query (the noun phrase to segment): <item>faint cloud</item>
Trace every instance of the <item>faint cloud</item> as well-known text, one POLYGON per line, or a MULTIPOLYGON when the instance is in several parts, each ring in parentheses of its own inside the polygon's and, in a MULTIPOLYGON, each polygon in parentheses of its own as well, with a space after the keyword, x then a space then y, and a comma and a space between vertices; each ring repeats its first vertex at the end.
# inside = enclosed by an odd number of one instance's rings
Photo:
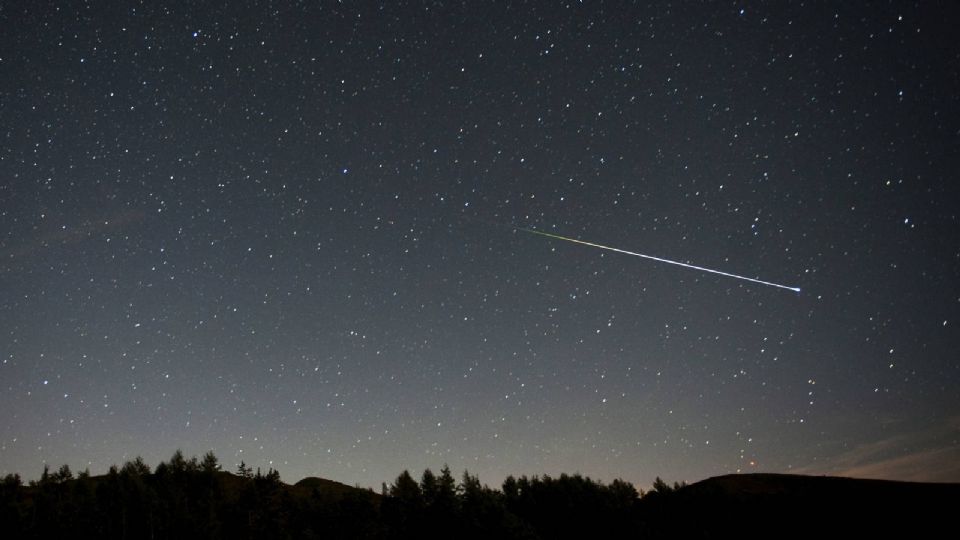
POLYGON ((857 465, 839 472, 840 476, 931 482, 960 482, 960 448, 953 446, 949 447, 920 451, 895 458, 857 465))
POLYGON ((7 245, 0 241, 0 260, 11 260, 32 255, 44 249, 66 246, 112 233, 116 233, 130 225, 144 221, 147 216, 143 211, 135 209, 129 209, 112 214, 105 218, 78 220, 69 226, 65 224, 57 228, 48 228, 44 230, 36 230, 34 234, 15 245, 7 245))
POLYGON ((960 482, 960 417, 954 417, 934 427, 918 432, 903 434, 861 445, 828 459, 826 463, 793 469, 793 473, 907 481, 940 482, 960 482))

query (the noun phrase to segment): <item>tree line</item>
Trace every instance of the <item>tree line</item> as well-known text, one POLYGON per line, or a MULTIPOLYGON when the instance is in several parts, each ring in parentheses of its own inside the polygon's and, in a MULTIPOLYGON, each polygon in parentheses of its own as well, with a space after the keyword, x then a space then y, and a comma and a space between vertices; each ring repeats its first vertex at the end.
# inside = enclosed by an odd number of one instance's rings
POLYGON ((384 484, 380 493, 319 480, 305 480, 293 486, 282 483, 278 470, 255 471, 242 461, 234 473, 225 472, 213 452, 188 459, 178 449, 168 461, 159 463, 153 470, 139 457, 110 469, 106 475, 92 476, 86 470, 75 475, 66 464, 53 472, 46 465, 40 479, 24 485, 19 475, 9 474, 0 481, 0 528, 6 538, 60 538, 93 537, 106 539, 273 538, 508 538, 609 537, 651 532, 649 516, 655 514, 657 504, 681 486, 671 486, 658 478, 652 491, 644 494, 627 481, 615 480, 608 484, 579 475, 508 477, 498 489, 490 488, 466 470, 457 480, 446 465, 436 474, 427 468, 418 480, 405 470, 390 484, 384 484))

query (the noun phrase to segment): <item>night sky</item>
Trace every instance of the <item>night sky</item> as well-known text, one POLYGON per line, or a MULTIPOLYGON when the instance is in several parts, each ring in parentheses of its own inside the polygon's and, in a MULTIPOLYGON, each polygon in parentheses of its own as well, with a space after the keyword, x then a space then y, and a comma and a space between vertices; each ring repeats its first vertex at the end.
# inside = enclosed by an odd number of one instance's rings
POLYGON ((139 454, 152 466, 180 448, 189 456, 213 449, 229 471, 238 463, 277 468, 286 482, 313 475, 376 488, 405 469, 468 469, 495 486, 508 474, 581 473, 607 481, 621 477, 647 489, 654 477, 690 481, 732 472, 787 472, 960 482, 960 63, 954 3, 769 3, 471 2, 230 2, 223 6, 174 2, 4 2, 0 13, 0 470, 37 478, 45 462, 99 473, 139 454), (801 288, 800 293, 534 234, 534 230, 801 288))

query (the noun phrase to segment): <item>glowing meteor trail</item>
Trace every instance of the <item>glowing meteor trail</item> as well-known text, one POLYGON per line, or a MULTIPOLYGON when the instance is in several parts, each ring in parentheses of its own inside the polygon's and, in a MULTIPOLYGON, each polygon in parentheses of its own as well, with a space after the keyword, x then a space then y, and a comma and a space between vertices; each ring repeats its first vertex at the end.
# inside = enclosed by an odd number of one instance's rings
POLYGON ((520 228, 519 230, 533 234, 566 241, 620 253, 639 257, 655 261, 679 266, 691 269, 710 273, 760 284, 792 291, 798 293, 801 291, 800 287, 792 287, 775 283, 698 266, 681 262, 643 254, 589 242, 531 229, 520 228))

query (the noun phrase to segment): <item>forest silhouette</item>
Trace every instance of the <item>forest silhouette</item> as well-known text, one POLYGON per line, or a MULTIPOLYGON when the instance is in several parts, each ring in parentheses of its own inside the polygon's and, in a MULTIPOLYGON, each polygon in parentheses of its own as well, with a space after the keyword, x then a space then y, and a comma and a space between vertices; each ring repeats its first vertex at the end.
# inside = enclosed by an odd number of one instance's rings
POLYGON ((0 529, 4 538, 204 539, 435 538, 710 538, 731 536, 754 538, 795 538, 844 534, 925 535, 951 525, 951 508, 960 498, 960 484, 930 484, 771 474, 727 475, 688 485, 667 483, 658 478, 650 491, 642 492, 623 479, 606 484, 581 475, 507 477, 498 490, 490 487, 465 470, 457 479, 446 465, 437 474, 427 468, 418 480, 405 470, 379 493, 320 478, 306 478, 292 485, 282 483, 278 470, 255 471, 242 462, 233 473, 224 471, 214 453, 188 459, 179 450, 152 469, 139 457, 96 477, 85 471, 75 475, 66 464, 54 471, 45 466, 40 479, 24 484, 18 474, 8 474, 0 483, 0 529))

